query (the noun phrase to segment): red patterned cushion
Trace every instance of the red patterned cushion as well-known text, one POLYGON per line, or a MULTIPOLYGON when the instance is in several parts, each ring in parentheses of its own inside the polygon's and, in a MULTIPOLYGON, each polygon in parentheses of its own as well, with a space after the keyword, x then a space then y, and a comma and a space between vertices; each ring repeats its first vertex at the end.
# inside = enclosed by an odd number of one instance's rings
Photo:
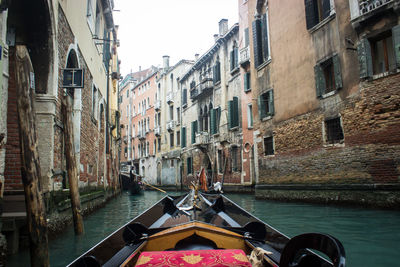
POLYGON ((238 266, 246 267, 251 265, 244 251, 239 249, 229 249, 225 250, 204 250, 182 251, 164 251, 142 252, 137 262, 136 266, 155 266, 159 267, 166 266, 170 267, 177 266, 181 267, 188 266, 192 267, 195 266, 205 266, 209 267, 226 266, 238 266))

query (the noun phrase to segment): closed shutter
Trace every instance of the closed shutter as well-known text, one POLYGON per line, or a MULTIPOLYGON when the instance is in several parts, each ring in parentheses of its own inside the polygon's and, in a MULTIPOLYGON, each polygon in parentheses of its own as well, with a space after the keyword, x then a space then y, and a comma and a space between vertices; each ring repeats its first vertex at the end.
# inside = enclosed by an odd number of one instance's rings
POLYGON ((187 88, 183 89, 182 98, 183 98, 182 103, 183 101, 183 105, 187 104, 187 89, 185 89, 187 88))
POLYGON ((343 87, 343 83, 342 79, 340 63, 339 57, 338 55, 334 55, 332 59, 333 63, 335 79, 335 86, 336 90, 340 89, 343 87))
POLYGON ((268 18, 267 14, 263 14, 262 19, 261 28, 262 38, 262 42, 263 62, 267 61, 269 57, 269 49, 268 30, 268 18))
POLYGON ((262 51, 261 32, 261 21, 257 19, 252 22, 252 23, 253 43, 255 67, 258 67, 262 62, 262 51))
POLYGON ((219 131, 219 127, 221 114, 221 109, 219 106, 216 110, 216 133, 220 132, 219 131))
POLYGON ((361 39, 359 44, 358 45, 357 49, 358 53, 359 65, 360 74, 360 78, 365 78, 370 77, 373 75, 373 71, 372 60, 370 43, 369 43, 368 39, 361 39))
POLYGON ((392 31, 393 47, 395 52, 396 64, 397 68, 400 68, 400 25, 398 25, 394 27, 393 26, 392 31))
POLYGON ((314 0, 305 0, 305 5, 306 21, 306 25, 307 29, 310 29, 318 23, 317 14, 319 14, 315 12, 316 10, 314 3, 314 0))
POLYGON ((267 113, 266 115, 266 108, 264 98, 262 94, 260 97, 259 95, 257 102, 258 102, 258 106, 259 116, 260 120, 261 120, 266 117, 267 113))
POLYGON ((216 134, 216 109, 211 109, 210 112, 210 121, 211 135, 216 134))
POLYGON ((234 68, 234 51, 233 49, 230 53, 230 70, 232 71, 234 68))
POLYGON ((244 90, 245 92, 248 91, 248 75, 247 74, 249 73, 245 73, 244 76, 244 90))
POLYGON ((268 94, 268 115, 272 116, 273 114, 274 116, 274 95, 273 90, 271 90, 267 92, 268 94))
POLYGON ((234 67, 236 68, 238 65, 238 49, 236 46, 234 49, 234 67))
POLYGON ((323 12, 322 16, 322 20, 328 17, 330 13, 331 8, 330 1, 331 0, 323 0, 322 5, 322 12, 323 12))
POLYGON ((238 97, 233 97, 232 108, 232 128, 235 127, 239 126, 239 114, 238 116, 239 110, 238 101, 238 97))
POLYGON ((196 122, 198 121, 193 121, 191 124, 191 143, 194 144, 195 142, 196 126, 197 126, 196 122))
POLYGON ((316 92, 317 98, 321 97, 325 92, 326 88, 325 82, 325 78, 321 66, 318 64, 314 66, 315 79, 316 87, 316 92))
POLYGON ((232 127, 233 109, 232 111, 233 107, 233 101, 231 100, 229 101, 228 102, 228 128, 231 129, 232 127))
POLYGON ((216 66, 215 64, 212 68, 213 74, 213 82, 215 85, 217 81, 217 77, 216 66))
POLYGON ((186 147, 186 127, 182 127, 181 136, 181 147, 184 148, 186 147))

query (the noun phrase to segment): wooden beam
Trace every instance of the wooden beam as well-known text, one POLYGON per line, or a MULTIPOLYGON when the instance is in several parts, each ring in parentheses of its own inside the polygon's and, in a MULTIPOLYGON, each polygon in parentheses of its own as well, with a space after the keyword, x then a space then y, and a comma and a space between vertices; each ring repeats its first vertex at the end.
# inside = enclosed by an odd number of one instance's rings
POLYGON ((78 172, 74 148, 74 142, 72 116, 72 104, 71 97, 67 94, 65 94, 62 100, 62 114, 64 130, 65 154, 70 196, 71 201, 71 205, 73 216, 75 234, 79 235, 84 233, 84 227, 83 220, 81 212, 80 199, 78 184, 78 172))
POLYGON ((23 45, 16 45, 16 58, 15 62, 16 76, 17 104, 21 153, 21 161, 22 165, 21 170, 25 196, 30 247, 31 266, 49 266, 48 243, 47 225, 44 202, 40 190, 39 180, 41 176, 35 120, 35 115, 33 105, 34 97, 33 89, 31 89, 30 74, 34 72, 27 48, 23 45))

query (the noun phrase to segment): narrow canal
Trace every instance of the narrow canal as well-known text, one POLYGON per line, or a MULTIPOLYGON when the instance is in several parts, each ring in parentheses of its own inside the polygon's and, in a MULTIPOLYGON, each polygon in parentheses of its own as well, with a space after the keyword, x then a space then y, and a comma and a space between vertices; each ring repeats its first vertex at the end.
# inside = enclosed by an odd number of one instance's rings
MULTIPOLYGON (((286 203, 256 200, 253 195, 233 194, 226 195, 248 211, 290 237, 305 232, 320 232, 329 233, 341 240, 346 250, 347 266, 354 267, 398 266, 400 231, 400 211, 388 211, 314 205, 297 203, 286 203)), ((85 232, 83 236, 75 237, 72 226, 67 229, 55 240, 49 242, 51 266, 64 266, 80 255, 129 220, 133 218, 165 195, 155 191, 146 191, 142 196, 131 196, 126 192, 119 197, 108 203, 104 208, 85 218, 85 232)), ((29 266, 29 254, 27 250, 8 258, 7 266, 29 266)))

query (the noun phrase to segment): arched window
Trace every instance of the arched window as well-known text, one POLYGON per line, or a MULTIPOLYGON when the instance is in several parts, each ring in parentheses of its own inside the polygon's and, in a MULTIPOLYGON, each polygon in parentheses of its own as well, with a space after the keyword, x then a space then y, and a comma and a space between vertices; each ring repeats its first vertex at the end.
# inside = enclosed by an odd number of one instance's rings
POLYGON ((198 130, 203 131, 203 112, 202 108, 200 108, 199 119, 198 118, 199 122, 199 127, 200 129, 198 130))
POLYGON ((208 109, 206 105, 204 108, 203 123, 204 123, 203 130, 206 132, 208 132, 208 109))

